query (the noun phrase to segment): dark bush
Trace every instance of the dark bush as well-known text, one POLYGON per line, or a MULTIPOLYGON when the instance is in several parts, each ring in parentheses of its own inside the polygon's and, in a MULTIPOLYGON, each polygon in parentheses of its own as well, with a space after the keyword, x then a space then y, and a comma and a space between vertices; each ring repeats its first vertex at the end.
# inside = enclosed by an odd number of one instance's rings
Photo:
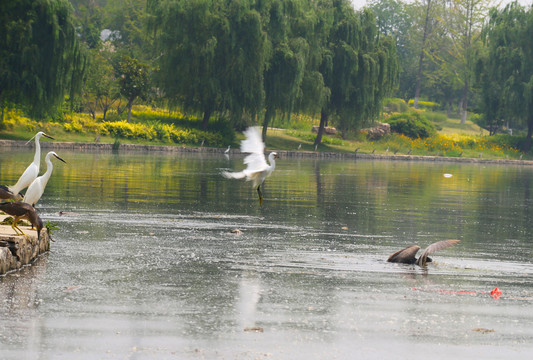
POLYGON ((386 120, 390 125, 392 132, 402 134, 413 139, 420 138, 427 138, 436 134, 436 130, 435 126, 422 115, 416 112, 408 112, 391 116, 386 120))

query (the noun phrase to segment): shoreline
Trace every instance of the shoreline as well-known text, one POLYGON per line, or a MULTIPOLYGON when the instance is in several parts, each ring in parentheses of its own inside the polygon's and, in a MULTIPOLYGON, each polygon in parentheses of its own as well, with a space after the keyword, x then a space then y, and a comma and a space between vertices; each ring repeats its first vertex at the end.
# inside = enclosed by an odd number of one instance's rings
MULTIPOLYGON (((533 160, 496 159, 455 157, 389 154, 391 155, 379 154, 353 153, 327 152, 275 150, 280 156, 298 158, 322 159, 325 158, 379 160, 429 162, 447 162, 481 164, 517 165, 528 166, 533 166, 533 160)), ((183 153, 199 153, 224 154, 226 148, 196 147, 187 147, 175 145, 153 145, 131 144, 120 144, 118 150, 113 150, 114 144, 108 143, 53 142, 40 142, 41 149, 83 151, 129 151, 152 152, 183 153)), ((0 140, 0 148, 4 149, 17 148, 33 148, 35 144, 16 140, 0 140)), ((231 154, 241 154, 239 149, 230 149, 231 154)))

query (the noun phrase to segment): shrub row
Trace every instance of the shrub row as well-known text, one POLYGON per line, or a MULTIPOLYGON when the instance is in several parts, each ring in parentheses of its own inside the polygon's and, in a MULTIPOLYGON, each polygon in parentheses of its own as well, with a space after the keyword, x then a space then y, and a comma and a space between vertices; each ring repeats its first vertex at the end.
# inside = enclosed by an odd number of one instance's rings
POLYGON ((221 134, 195 129, 181 129, 174 126, 174 124, 168 124, 159 122, 139 123, 129 123, 125 121, 113 121, 97 122, 88 116, 77 114, 70 115, 66 114, 64 123, 60 123, 67 132, 85 133, 85 132, 111 136, 116 138, 131 139, 158 140, 169 143, 197 145, 203 142, 207 146, 224 147, 226 141, 221 134))

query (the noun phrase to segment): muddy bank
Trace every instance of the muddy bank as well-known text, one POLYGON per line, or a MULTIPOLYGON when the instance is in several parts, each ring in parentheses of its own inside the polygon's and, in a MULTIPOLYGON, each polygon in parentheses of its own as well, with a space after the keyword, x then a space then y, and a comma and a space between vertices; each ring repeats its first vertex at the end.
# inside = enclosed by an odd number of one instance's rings
MULTIPOLYGON (((529 160, 497 159, 471 158, 436 156, 425 156, 393 154, 388 155, 382 154, 350 153, 299 151, 275 150, 281 157, 304 158, 315 158, 320 159, 325 158, 348 159, 388 160, 399 161, 451 162, 485 164, 518 165, 533 166, 533 161, 529 160)), ((146 145, 134 144, 119 144, 118 151, 162 152, 179 153, 205 153, 222 154, 227 149, 223 148, 197 147, 171 146, 146 145)), ((114 144, 104 143, 57 142, 41 142, 42 149, 57 150, 88 151, 113 151, 114 144)), ((33 148, 34 144, 23 141, 7 140, 0 140, 0 148, 8 149, 15 148, 33 148)), ((239 149, 231 149, 230 154, 240 154, 239 149)))

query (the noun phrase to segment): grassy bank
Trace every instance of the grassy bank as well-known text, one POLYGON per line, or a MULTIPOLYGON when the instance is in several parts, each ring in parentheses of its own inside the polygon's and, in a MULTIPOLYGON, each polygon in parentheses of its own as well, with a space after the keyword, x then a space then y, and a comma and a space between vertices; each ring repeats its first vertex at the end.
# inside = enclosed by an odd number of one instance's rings
MULTIPOLYGON (((28 140, 38 131, 45 131, 60 142, 94 142, 109 143, 190 146, 226 147, 230 145, 235 148, 239 146, 242 134, 234 132, 229 123, 221 120, 211 122, 208 131, 201 130, 199 118, 187 117, 179 112, 168 112, 140 106, 134 108, 131 124, 124 121, 121 116, 111 112, 105 122, 98 118, 94 120, 88 114, 65 114, 62 119, 37 122, 23 116, 20 112, 8 111, 5 122, 7 129, 0 132, 0 139, 28 140)), ((518 150, 523 139, 517 136, 501 135, 488 137, 486 131, 469 121, 462 125, 459 120, 440 115, 432 117, 439 119, 435 123, 439 130, 437 134, 425 139, 412 139, 400 134, 389 134, 377 140, 370 140, 363 131, 345 137, 326 135, 316 151, 329 152, 351 152, 385 154, 409 154, 413 155, 482 158, 496 159, 500 158, 519 159, 528 159, 533 158, 528 154, 524 154, 518 150)), ((309 116, 293 115, 290 119, 284 118, 276 119, 268 131, 266 146, 270 149, 315 151, 314 142, 316 136, 311 130, 313 125, 318 125, 318 119, 309 116)))

